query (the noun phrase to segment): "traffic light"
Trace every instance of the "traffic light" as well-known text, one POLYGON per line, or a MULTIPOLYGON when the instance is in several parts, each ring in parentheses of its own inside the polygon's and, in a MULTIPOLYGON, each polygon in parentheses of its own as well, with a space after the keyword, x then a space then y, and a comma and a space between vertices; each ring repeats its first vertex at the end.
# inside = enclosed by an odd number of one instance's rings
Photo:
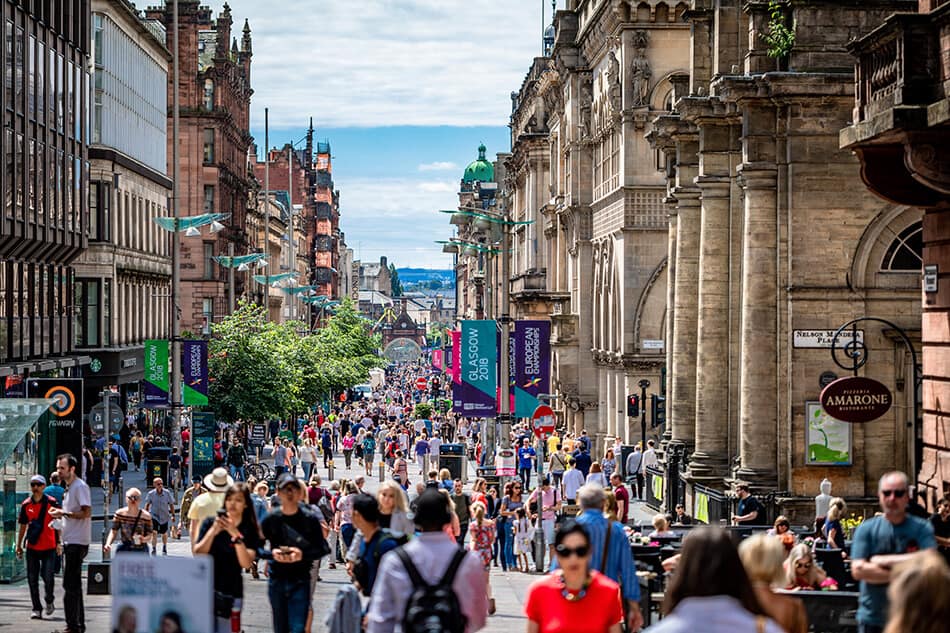
POLYGON ((666 397, 654 394, 652 397, 652 427, 657 427, 665 424, 666 415, 666 407, 665 403, 666 397))
POLYGON ((640 400, 639 395, 635 394, 631 394, 627 396, 627 417, 638 417, 640 414, 640 400))

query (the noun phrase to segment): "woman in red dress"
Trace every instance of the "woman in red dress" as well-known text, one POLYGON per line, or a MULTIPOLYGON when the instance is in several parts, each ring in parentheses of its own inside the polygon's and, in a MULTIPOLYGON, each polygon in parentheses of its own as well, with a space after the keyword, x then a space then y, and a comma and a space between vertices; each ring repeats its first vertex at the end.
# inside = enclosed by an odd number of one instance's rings
MULTIPOLYGON (((492 547, 495 537, 495 522, 486 518, 486 506, 479 501, 472 504, 472 512, 474 519, 469 529, 471 549, 478 554, 486 570, 490 571, 492 556, 492 547)), ((491 592, 490 575, 486 573, 487 593, 489 597, 489 614, 495 614, 495 601, 491 592)))

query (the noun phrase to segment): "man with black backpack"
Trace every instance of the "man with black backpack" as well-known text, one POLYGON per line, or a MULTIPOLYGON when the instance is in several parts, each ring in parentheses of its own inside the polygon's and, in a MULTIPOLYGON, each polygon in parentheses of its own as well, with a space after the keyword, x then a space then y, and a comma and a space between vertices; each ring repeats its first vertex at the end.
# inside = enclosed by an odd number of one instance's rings
POLYGON ((351 568, 351 576, 363 595, 369 597, 376 579, 381 559, 384 554, 398 547, 402 544, 391 532, 379 528, 379 505, 376 498, 364 493, 356 496, 353 502, 352 515, 352 522, 362 536, 357 557, 351 568))
POLYGON ((477 553, 463 551, 442 529, 452 522, 447 497, 436 489, 425 489, 417 499, 414 520, 421 533, 409 543, 386 554, 382 557, 374 584, 367 619, 367 633, 392 633, 398 630, 404 633, 471 633, 484 627, 488 615, 487 573, 477 553))

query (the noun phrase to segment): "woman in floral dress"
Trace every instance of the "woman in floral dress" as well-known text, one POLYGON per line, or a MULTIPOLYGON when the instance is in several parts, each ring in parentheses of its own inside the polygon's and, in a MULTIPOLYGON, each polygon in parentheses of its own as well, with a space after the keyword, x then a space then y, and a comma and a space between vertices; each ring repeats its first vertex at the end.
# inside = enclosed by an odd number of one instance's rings
MULTIPOLYGON (((470 525, 469 532, 471 536, 471 543, 470 548, 478 554, 486 570, 489 572, 492 559, 492 545, 494 541, 496 528, 494 522, 486 517, 486 506, 480 502, 475 502, 472 507, 474 522, 470 525)), ((486 573, 487 592, 489 599, 489 614, 495 614, 495 601, 491 594, 490 575, 486 573)))

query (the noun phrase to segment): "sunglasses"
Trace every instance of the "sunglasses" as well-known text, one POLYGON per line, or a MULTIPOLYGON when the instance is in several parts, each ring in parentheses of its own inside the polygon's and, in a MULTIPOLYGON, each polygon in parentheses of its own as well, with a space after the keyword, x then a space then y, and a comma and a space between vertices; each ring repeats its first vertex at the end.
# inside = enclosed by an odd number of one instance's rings
POLYGON ((586 558, 589 553, 590 549, 589 545, 584 545, 572 548, 562 545, 557 545, 555 549, 558 555, 565 558, 574 555, 578 556, 580 558, 586 558))
POLYGON ((796 563, 796 568, 803 569, 808 569, 812 567, 812 563, 796 563))
POLYGON ((138 495, 131 495, 127 496, 128 501, 129 500, 135 501, 140 499, 141 497, 138 495))
POLYGON ((881 496, 888 497, 892 496, 897 499, 904 497, 907 492, 907 489, 897 489, 893 490, 881 490, 881 496))

